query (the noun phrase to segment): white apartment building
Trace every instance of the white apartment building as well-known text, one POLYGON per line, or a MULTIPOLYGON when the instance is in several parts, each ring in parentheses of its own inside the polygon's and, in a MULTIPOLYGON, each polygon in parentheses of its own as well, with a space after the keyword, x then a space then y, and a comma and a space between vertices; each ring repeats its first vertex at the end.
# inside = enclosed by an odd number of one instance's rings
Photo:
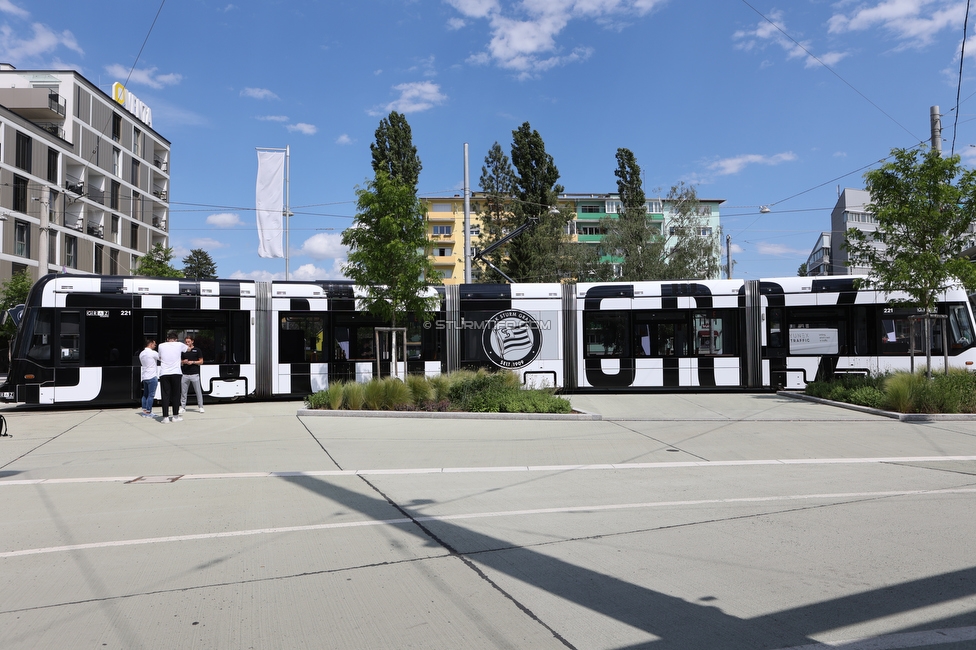
POLYGON ((151 109, 117 82, 109 95, 73 70, 18 70, 8 64, 0 64, 0 283, 26 268, 34 279, 51 272, 131 275, 139 260, 156 243, 168 244, 170 143, 153 129, 151 109))

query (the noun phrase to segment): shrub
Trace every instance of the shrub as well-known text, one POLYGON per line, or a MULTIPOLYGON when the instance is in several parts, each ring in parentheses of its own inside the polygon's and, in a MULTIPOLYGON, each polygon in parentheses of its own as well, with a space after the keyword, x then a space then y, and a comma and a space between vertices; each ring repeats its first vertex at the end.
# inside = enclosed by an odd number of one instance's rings
POLYGON ((344 391, 344 402, 347 408, 351 410, 361 410, 365 402, 365 389, 364 384, 356 382, 349 382, 343 385, 344 391))
POLYGON ((430 399, 435 402, 447 401, 450 384, 450 378, 446 375, 438 375, 428 379, 427 382, 430 387, 432 393, 430 399))
POLYGON ((388 377, 378 381, 382 384, 384 391, 384 407, 389 410, 404 410, 404 408, 412 406, 413 402, 410 387, 398 378, 388 377))
POLYGON ((327 408, 328 401, 326 396, 325 391, 319 391, 305 398, 305 403, 309 409, 322 409, 327 408))
POLYGON ((850 403, 872 408, 883 409, 886 403, 886 397, 884 391, 872 386, 863 386, 850 390, 847 399, 850 403))
POLYGON ((924 377, 918 374, 906 373, 897 373, 890 376, 885 384, 886 402, 886 408, 893 411, 904 413, 913 412, 915 395, 919 381, 924 381, 924 377))
POLYGON ((342 408, 343 403, 344 391, 342 382, 332 382, 324 392, 326 401, 329 409, 338 410, 342 408))
POLYGON ((372 380, 364 385, 364 402, 367 408, 371 410, 381 410, 385 407, 386 391, 384 386, 381 381, 372 380))
POLYGON ((431 401, 434 392, 430 383, 424 375, 408 375, 406 383, 410 391, 413 404, 419 407, 426 402, 431 401))

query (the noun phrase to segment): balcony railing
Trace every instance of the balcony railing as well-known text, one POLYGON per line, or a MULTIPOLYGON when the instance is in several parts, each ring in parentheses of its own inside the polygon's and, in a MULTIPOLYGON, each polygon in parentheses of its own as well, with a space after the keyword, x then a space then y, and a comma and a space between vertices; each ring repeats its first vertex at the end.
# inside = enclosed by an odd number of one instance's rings
POLYGON ((87 234, 100 238, 104 238, 103 233, 103 226, 98 224, 90 223, 87 226, 87 234))

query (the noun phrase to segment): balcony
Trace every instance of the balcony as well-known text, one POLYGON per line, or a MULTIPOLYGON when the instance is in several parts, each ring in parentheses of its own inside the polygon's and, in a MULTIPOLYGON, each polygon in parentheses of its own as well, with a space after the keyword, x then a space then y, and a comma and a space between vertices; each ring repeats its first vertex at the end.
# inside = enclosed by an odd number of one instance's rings
POLYGON ((80 195, 84 195, 85 191, 85 185, 83 181, 65 181, 65 189, 69 192, 80 195))
POLYGON ((87 223, 87 234, 96 237, 100 238, 104 238, 103 231, 103 226, 98 224, 92 223, 87 223))
POLYGON ((58 93, 47 88, 0 88, 0 104, 24 118, 35 122, 56 120, 63 121, 66 115, 66 101, 60 97, 58 93))
POLYGON ((168 162, 156 157, 152 163, 159 169, 164 172, 168 172, 168 162))
POLYGON ((158 190, 153 190, 152 194, 158 199, 162 201, 167 201, 168 194, 166 190, 162 190, 156 189, 158 190))

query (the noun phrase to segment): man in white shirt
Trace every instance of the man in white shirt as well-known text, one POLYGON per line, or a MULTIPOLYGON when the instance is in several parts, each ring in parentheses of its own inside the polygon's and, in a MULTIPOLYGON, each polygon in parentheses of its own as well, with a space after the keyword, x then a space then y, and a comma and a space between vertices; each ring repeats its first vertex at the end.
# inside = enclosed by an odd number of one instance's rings
POLYGON ((146 347, 139 355, 141 367, 141 376, 143 392, 141 401, 142 405, 142 411, 140 415, 144 417, 153 417, 152 412, 152 408, 158 381, 158 367, 159 355, 156 351, 157 345, 155 339, 149 338, 146 342, 146 347))
POLYGON ((174 330, 167 333, 167 341, 157 347, 160 359, 160 376, 159 380, 163 415, 161 422, 165 423, 182 421, 179 411, 179 403, 182 386, 182 354, 189 348, 183 343, 178 341, 178 336, 174 330), (170 405, 173 410, 173 417, 169 415, 170 405))

